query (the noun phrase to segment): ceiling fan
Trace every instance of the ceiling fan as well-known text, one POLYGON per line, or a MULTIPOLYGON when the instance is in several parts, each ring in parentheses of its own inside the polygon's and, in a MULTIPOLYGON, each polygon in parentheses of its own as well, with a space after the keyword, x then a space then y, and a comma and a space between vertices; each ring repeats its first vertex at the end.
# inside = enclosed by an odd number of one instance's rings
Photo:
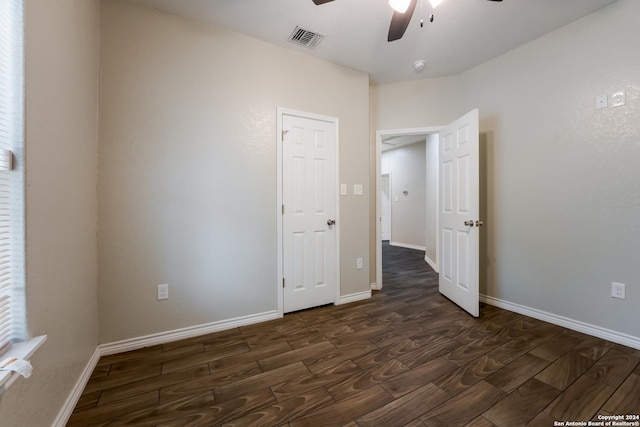
MULTIPOLYGON (((418 0, 407 0, 398 3, 404 3, 399 9, 393 6, 394 10, 389 29, 388 38, 388 42, 394 41, 402 38, 410 22, 418 0)), ((317 5, 321 5, 332 1, 334 0, 311 0, 317 5)), ((430 0, 434 7, 443 0, 438 0, 436 1, 430 0)), ((500 2, 503 0, 488 0, 487 1, 500 2)), ((394 1, 391 0, 390 4, 394 1)))

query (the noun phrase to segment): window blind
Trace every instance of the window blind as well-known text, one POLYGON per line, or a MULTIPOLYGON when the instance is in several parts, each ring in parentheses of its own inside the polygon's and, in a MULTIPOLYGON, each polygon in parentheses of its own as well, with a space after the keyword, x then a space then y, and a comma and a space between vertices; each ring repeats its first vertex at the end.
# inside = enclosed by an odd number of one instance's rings
POLYGON ((22 0, 1 0, 0 5, 0 353, 6 349, 12 341, 26 338, 26 318, 24 306, 24 176, 23 170, 24 108, 23 10, 22 0))

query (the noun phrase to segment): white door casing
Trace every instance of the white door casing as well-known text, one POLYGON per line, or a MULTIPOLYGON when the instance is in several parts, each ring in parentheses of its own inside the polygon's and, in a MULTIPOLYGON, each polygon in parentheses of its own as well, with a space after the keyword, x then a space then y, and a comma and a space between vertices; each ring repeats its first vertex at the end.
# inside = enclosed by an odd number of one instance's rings
POLYGON ((391 213, 391 186, 390 184, 391 174, 382 174, 380 193, 381 203, 381 223, 382 229, 381 233, 383 241, 387 240, 391 240, 391 213))
MULTIPOLYGON (((432 126, 430 127, 381 130, 376 130, 376 192, 378 193, 381 187, 382 173, 381 161, 382 153, 382 139, 391 136, 402 136, 425 135, 439 133, 443 126, 432 126)), ((381 290, 383 286, 382 263, 382 208, 381 197, 377 193, 376 198, 376 224, 375 228, 376 236, 376 259, 375 263, 376 267, 376 271, 375 275, 376 281, 372 285, 372 289, 381 290)), ((438 259, 438 253, 435 258, 438 259)))
POLYGON ((338 213, 337 170, 338 124, 336 119, 304 113, 279 110, 282 160, 282 193, 282 279, 283 288, 281 314, 335 302, 338 294, 338 213))
POLYGON ((440 131, 439 165, 440 171, 439 250, 439 289, 441 293, 475 317, 479 317, 479 228, 481 224, 479 216, 479 117, 478 110, 473 110, 440 131))

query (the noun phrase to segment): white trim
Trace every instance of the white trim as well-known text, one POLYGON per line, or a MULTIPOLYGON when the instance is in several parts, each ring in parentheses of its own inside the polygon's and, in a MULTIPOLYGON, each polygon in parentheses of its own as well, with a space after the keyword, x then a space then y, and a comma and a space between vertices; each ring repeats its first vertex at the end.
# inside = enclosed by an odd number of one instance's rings
POLYGON ((364 300, 371 298, 371 290, 367 290, 369 291, 360 292, 347 295, 341 296, 337 304, 335 305, 340 305, 354 302, 364 300))
MULTIPOLYGON (((382 138, 388 136, 399 136, 437 134, 445 126, 430 126, 432 127, 408 128, 402 129, 380 130, 376 130, 376 161, 375 168, 376 174, 375 178, 376 186, 375 192, 371 193, 374 195, 376 203, 376 215, 375 219, 376 227, 376 282, 378 289, 382 289, 383 285, 382 276, 382 251, 381 228, 381 204, 379 194, 381 186, 381 166, 382 138)), ((438 259, 438 245, 436 248, 436 259, 438 259)))
POLYGON ((284 276, 283 267, 283 242, 282 238, 283 230, 283 217, 282 213, 283 197, 283 186, 282 177, 283 171, 282 158, 283 152, 282 145, 283 115, 287 115, 329 122, 335 124, 336 151, 335 149, 336 171, 336 185, 335 192, 336 214, 336 225, 335 229, 336 235, 336 282, 334 298, 334 304, 339 305, 341 284, 340 281, 340 231, 341 227, 340 210, 340 194, 339 190, 340 180, 339 172, 340 168, 340 161, 339 154, 340 150, 339 127, 339 119, 336 117, 327 116, 290 109, 281 107, 277 107, 276 141, 277 153, 277 187, 276 191, 277 195, 276 205, 277 229, 277 246, 276 250, 277 262, 277 278, 276 282, 278 311, 280 317, 284 316, 284 294, 282 285, 284 276))
MULTIPOLYGON (((382 234, 382 205, 380 211, 380 221, 379 219, 381 229, 380 232, 380 241, 388 240, 391 241, 392 235, 392 231, 393 217, 392 219, 393 212, 392 205, 393 207, 392 180, 392 172, 391 171, 380 174, 380 183, 382 182, 382 178, 384 175, 388 175, 389 193, 389 205, 390 203, 389 210, 389 239, 383 239, 382 234)), ((376 190, 377 196, 380 197, 381 191, 381 185, 376 190)))
POLYGON ((373 290, 381 290, 375 282, 374 282, 370 284, 370 289, 373 290))
POLYGON ((272 311, 245 316, 194 326, 153 334, 135 338, 99 345, 100 352, 100 356, 104 356, 114 354, 135 350, 151 346, 180 340, 248 325, 276 319, 282 316, 276 310, 272 311))
POLYGON ((394 242, 392 241, 389 243, 391 247, 392 246, 400 247, 410 249, 422 251, 426 251, 426 247, 417 245, 401 243, 399 242, 394 242))
POLYGON ((640 350, 640 338, 597 326, 569 318, 507 301, 481 294, 480 301, 490 305, 550 323, 613 342, 640 350))
POLYGON ((437 264, 426 255, 425 255, 424 259, 427 264, 437 273, 439 273, 439 269, 437 264))
POLYGON ((52 427, 62 427, 66 426, 89 380, 98 363, 101 356, 100 353, 100 347, 98 346, 91 357, 71 392, 62 407, 52 425, 52 427))

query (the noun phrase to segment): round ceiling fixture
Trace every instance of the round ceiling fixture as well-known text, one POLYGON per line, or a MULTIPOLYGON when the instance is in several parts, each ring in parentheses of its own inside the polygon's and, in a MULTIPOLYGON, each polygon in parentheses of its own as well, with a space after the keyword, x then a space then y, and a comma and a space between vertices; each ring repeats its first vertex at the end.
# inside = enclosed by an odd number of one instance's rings
POLYGON ((418 60, 414 62, 413 66, 416 72, 421 72, 424 70, 426 63, 424 60, 418 60))

